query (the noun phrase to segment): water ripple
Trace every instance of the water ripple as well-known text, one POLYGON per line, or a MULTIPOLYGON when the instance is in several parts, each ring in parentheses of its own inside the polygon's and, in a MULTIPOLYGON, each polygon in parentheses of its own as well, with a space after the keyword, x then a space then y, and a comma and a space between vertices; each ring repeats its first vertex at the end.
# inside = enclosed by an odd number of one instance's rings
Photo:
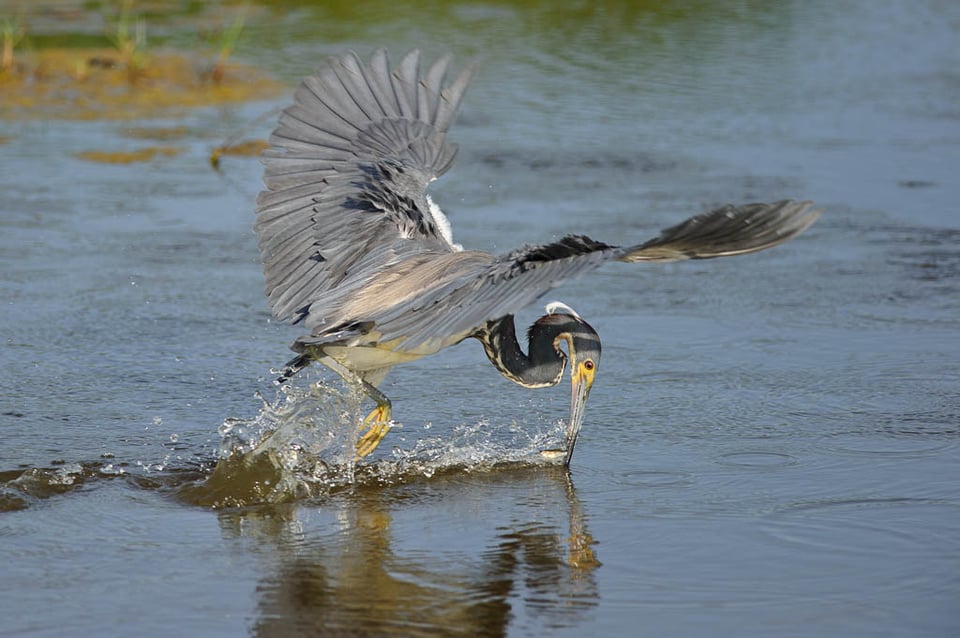
POLYGON ((956 550, 956 539, 960 537, 960 503, 950 500, 903 497, 835 499, 793 503, 780 509, 767 517, 762 524, 763 532, 778 543, 844 556, 866 554, 881 557, 895 555, 906 566, 912 560, 929 560, 950 555, 956 550))
POLYGON ((762 451, 746 451, 728 452, 719 456, 719 464, 739 467, 758 468, 779 468, 794 465, 800 462, 794 457, 785 453, 762 451))
POLYGON ((691 485, 696 481, 694 475, 689 473, 669 470, 634 470, 619 473, 616 477, 616 481, 619 485, 627 487, 658 488, 671 487, 685 487, 691 485))
POLYGON ((889 457, 900 456, 904 457, 928 455, 938 453, 955 445, 955 440, 938 438, 926 436, 896 435, 879 436, 875 433, 851 432, 842 432, 824 436, 819 439, 820 446, 829 452, 853 455, 871 455, 881 457, 889 457))

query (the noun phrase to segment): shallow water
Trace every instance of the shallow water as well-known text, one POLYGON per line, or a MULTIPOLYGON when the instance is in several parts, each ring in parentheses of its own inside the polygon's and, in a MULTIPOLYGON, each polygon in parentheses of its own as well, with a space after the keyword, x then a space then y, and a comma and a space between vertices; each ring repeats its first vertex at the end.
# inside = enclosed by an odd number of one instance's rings
MULTIPOLYGON (((182 154, 140 165, 114 166, 82 161, 75 152, 136 148, 121 122, 0 121, 0 256, 1 348, 0 453, 0 635, 24 635, 741 635, 948 636, 960 631, 960 391, 960 92, 957 8, 931 3, 670 3, 658 8, 604 2, 600 8, 421 3, 401 11, 388 2, 363 12, 349 3, 290 9, 255 8, 237 53, 292 83, 328 54, 386 46, 396 54, 418 45, 431 57, 448 49, 480 68, 452 137, 462 145, 457 165, 432 189, 464 246, 497 251, 578 231, 611 242, 640 240, 715 203, 795 197, 815 200, 828 211, 807 233, 786 246, 749 257, 655 267, 612 266, 555 291, 602 333, 605 354, 570 473, 541 460, 537 451, 556 444, 569 399, 566 388, 529 392, 502 380, 472 341, 392 372, 385 386, 399 424, 368 464, 349 463, 355 400, 330 377, 312 371, 283 395, 270 382, 298 329, 270 322, 250 222, 261 169, 254 159, 225 157, 218 174, 206 162, 211 149, 241 131, 265 137, 271 124, 256 119, 285 100, 214 109, 134 125, 189 129, 182 154), (211 472, 222 451, 237 451, 243 462, 211 472)), ((188 45, 191 22, 212 19, 181 14, 157 27, 171 45, 188 45)), ((95 22, 63 11, 35 28, 96 31, 95 22)))

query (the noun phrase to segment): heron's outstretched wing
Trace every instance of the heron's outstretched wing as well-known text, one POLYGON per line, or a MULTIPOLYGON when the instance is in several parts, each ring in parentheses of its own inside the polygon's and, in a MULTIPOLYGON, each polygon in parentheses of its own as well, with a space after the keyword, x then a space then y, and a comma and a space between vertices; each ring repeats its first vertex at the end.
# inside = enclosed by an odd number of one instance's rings
POLYGON ((426 197, 426 185, 451 167, 457 148, 444 140, 471 78, 472 69, 465 70, 451 84, 444 84, 450 58, 443 57, 421 74, 418 51, 409 53, 398 67, 391 69, 385 50, 378 50, 365 65, 353 53, 330 59, 296 89, 293 105, 284 111, 263 155, 265 191, 259 194, 255 227, 265 271, 266 293, 277 318, 300 320, 307 314, 310 303, 342 284, 349 272, 362 285, 363 279, 356 276, 360 265, 372 274, 392 261, 425 249, 455 251, 447 219, 426 197))
POLYGON ((397 280, 391 292, 404 301, 393 305, 381 304, 377 310, 354 319, 372 321, 381 341, 397 341, 399 349, 412 349, 429 342, 467 334, 489 321, 521 310, 567 279, 585 273, 610 260, 664 262, 688 259, 704 259, 758 251, 787 241, 811 225, 820 214, 810 203, 786 200, 772 204, 750 204, 738 207, 727 206, 691 218, 662 232, 657 238, 632 247, 616 247, 581 236, 569 236, 551 244, 525 247, 497 258, 479 259, 467 253, 449 256, 443 269, 445 280, 419 275, 416 268, 397 280), (399 288, 418 290, 416 295, 405 295, 399 288))

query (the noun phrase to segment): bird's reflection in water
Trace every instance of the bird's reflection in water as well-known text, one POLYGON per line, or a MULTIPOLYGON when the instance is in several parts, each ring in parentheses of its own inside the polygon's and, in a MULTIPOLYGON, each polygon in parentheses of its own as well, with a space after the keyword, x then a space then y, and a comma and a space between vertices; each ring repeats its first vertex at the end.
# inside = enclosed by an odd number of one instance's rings
POLYGON ((583 510, 567 472, 563 468, 542 467, 446 476, 394 486, 359 489, 318 506, 288 505, 221 513, 223 532, 241 544, 252 540, 267 573, 258 587, 259 613, 253 632, 258 636, 337 635, 443 635, 504 636, 512 623, 543 630, 576 626, 597 603, 595 570, 599 567, 583 510), (471 519, 485 522, 474 525, 459 519, 465 503, 478 508, 471 519), (395 529, 395 519, 404 518, 402 529, 395 529), (427 526, 450 528, 428 532, 427 526))

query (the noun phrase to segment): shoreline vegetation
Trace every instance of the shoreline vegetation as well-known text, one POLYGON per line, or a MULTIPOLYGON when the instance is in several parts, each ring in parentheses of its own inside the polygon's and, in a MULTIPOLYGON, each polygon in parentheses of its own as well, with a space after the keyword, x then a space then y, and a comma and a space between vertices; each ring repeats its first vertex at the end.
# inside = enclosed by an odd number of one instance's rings
MULTIPOLYGON (((232 58, 244 27, 247 10, 243 7, 210 37, 211 47, 199 46, 192 50, 148 46, 146 20, 134 12, 134 2, 127 0, 116 4, 112 16, 106 16, 102 45, 86 42, 40 46, 43 34, 32 34, 23 15, 0 17, 0 119, 8 121, 36 120, 125 121, 179 116, 194 108, 211 107, 268 99, 288 90, 286 86, 266 71, 232 58)), ((162 146, 125 153, 93 151, 79 155, 83 160, 121 163, 147 161, 176 153, 162 146)), ((211 163, 216 168, 220 156, 256 154, 264 147, 262 142, 248 141, 235 145, 228 142, 212 151, 211 163)))

